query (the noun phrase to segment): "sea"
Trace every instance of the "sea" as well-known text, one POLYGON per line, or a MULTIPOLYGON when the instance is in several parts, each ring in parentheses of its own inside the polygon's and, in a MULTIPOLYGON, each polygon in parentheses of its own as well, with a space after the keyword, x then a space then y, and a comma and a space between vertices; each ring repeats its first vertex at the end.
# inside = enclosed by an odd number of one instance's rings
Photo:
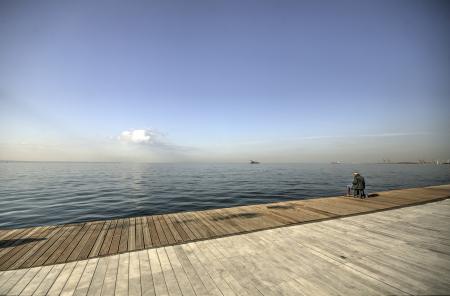
POLYGON ((367 193, 396 189, 446 184, 450 184, 450 165, 414 164, 267 164, 169 164, 131 163, 31 162, 0 162, 0 228, 11 228, 70 223, 186 211, 191 211, 283 201, 308 199, 342 195, 346 193, 346 186, 352 182, 352 171, 359 171, 366 179, 367 193))

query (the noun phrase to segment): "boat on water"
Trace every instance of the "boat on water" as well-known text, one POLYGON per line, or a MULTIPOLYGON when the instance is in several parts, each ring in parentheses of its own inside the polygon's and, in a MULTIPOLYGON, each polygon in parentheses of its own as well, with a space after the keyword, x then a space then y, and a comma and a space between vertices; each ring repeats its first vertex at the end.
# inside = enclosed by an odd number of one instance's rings
POLYGON ((260 164, 260 162, 252 160, 250 160, 250 164, 260 164))

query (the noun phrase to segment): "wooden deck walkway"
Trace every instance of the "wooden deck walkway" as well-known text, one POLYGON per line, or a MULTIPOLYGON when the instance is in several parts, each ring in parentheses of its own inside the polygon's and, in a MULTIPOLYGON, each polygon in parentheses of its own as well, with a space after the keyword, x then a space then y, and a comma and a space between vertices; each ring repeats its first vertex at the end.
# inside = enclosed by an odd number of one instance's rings
POLYGON ((0 295, 128 295, 132 296, 151 295, 157 296, 168 295, 202 296, 247 295, 261 296, 302 295, 450 295, 450 199, 422 205, 320 222, 268 230, 172 246, 157 248, 66 263, 0 272, 0 295))
POLYGON ((82 223, 7 230, 0 230, 0 270, 22 269, 71 262, 134 251, 227 236, 290 225, 338 218, 440 200, 450 197, 450 185, 379 192, 376 196, 363 200, 346 197, 335 197, 228 208, 193 212, 188 212, 82 223))

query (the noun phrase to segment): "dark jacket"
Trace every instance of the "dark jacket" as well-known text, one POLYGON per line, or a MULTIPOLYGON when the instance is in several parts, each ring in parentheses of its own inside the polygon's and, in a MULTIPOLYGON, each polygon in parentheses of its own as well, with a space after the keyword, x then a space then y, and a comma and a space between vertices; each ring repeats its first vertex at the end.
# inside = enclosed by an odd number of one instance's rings
POLYGON ((352 183, 353 185, 353 189, 360 190, 364 190, 365 188, 365 182, 364 177, 358 174, 359 175, 355 175, 352 183))

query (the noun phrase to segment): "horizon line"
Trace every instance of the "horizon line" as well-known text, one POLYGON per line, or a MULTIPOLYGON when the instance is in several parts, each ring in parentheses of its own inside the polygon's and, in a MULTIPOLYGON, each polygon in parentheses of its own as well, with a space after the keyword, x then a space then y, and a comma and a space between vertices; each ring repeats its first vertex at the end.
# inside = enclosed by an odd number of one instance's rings
MULTIPOLYGON (((25 162, 48 163, 97 163, 112 164, 116 163, 125 164, 249 164, 249 162, 232 161, 226 162, 207 162, 193 161, 191 162, 187 161, 165 162, 157 162, 123 161, 82 161, 60 160, 10 160, 0 159, 0 162, 25 162)), ((409 163, 414 164, 425 164, 434 163, 435 159, 431 160, 426 160, 404 161, 398 161, 384 162, 380 161, 368 162, 345 162, 335 163, 335 161, 313 162, 261 162, 261 160, 259 164, 331 164, 335 165, 364 164, 405 164, 409 163), (422 161, 426 163, 420 162, 422 161)))

